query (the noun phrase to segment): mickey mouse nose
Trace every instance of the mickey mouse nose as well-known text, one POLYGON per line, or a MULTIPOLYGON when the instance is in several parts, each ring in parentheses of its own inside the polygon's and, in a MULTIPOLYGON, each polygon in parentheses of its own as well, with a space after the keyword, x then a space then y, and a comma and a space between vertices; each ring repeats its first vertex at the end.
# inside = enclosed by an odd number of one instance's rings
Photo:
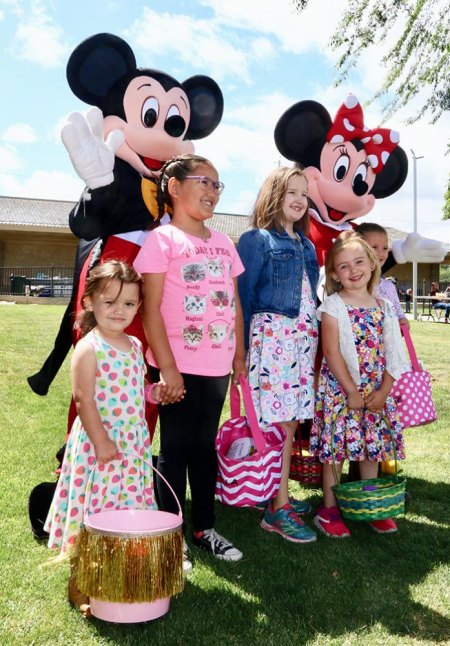
POLYGON ((179 115, 173 115, 167 119, 164 125, 164 129, 170 136, 174 137, 178 137, 182 135, 186 127, 186 123, 184 119, 179 115))

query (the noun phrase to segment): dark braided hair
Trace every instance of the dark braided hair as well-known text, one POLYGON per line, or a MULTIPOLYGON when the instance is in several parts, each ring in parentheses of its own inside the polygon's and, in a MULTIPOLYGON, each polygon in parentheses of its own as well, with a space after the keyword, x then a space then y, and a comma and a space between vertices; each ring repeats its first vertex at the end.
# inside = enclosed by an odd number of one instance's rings
POLYGON ((83 337, 97 325, 94 313, 86 309, 84 299, 91 296, 98 291, 103 291, 110 281, 117 280, 121 282, 116 301, 122 290, 124 283, 137 283, 141 291, 141 276, 135 271, 133 267, 122 261, 115 260, 111 260, 96 266, 91 270, 87 278, 84 292, 81 301, 83 310, 78 316, 75 325, 80 330, 83 337))
POLYGON ((161 169, 157 187, 157 196, 158 212, 159 218, 163 217, 165 210, 165 204, 173 208, 172 198, 169 193, 168 188, 169 178, 174 177, 180 182, 189 175, 194 174, 196 169, 202 165, 207 165, 214 168, 211 162, 206 158, 193 154, 186 154, 184 155, 176 156, 165 162, 161 169))

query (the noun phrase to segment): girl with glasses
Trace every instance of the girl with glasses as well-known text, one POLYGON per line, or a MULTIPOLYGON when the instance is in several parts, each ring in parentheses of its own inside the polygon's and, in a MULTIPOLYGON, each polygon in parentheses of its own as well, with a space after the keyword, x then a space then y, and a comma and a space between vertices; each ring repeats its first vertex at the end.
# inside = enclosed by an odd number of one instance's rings
MULTIPOLYGON (((237 276, 244 271, 233 242, 227 236, 208 227, 224 185, 219 181, 216 169, 207 159, 194 155, 184 155, 170 160, 161 169, 158 192, 160 205, 169 204, 173 210, 170 223, 159 227, 150 232, 134 263, 135 268, 143 275, 143 322, 149 345, 148 360, 151 367, 152 381, 161 382, 160 405, 160 448, 158 469, 173 487, 184 513, 187 477, 190 483, 192 506, 192 542, 221 560, 238 561, 242 556, 241 552, 215 531, 214 501, 217 466, 215 439, 232 367, 236 377, 246 374, 242 314, 236 286, 237 276)), ((156 478, 162 510, 177 513, 177 507, 172 495, 156 478)), ((185 572, 191 568, 186 549, 185 572)))

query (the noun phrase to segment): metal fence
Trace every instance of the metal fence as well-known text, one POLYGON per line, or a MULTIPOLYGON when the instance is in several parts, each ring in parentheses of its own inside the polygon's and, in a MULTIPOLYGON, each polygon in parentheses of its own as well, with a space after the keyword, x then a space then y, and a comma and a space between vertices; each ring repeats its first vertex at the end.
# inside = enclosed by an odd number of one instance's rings
POLYGON ((74 268, 51 265, 52 266, 22 267, 0 267, 0 294, 7 295, 25 295, 45 297, 68 298, 71 296, 73 282, 74 268))

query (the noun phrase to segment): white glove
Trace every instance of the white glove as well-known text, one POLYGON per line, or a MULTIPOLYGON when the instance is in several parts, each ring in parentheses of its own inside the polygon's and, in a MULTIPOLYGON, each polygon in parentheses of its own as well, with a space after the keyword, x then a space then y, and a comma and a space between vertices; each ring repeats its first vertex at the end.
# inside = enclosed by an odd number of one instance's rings
POLYGON ((89 189, 95 189, 112 183, 114 179, 113 171, 115 160, 115 152, 124 142, 124 136, 121 130, 113 130, 104 141, 103 134, 103 115, 99 108, 93 107, 86 113, 73 112, 69 115, 67 124, 62 128, 61 133, 62 140, 68 152, 75 170, 89 189))
POLYGON ((397 241, 393 242, 392 247, 393 256, 397 263, 402 264, 406 262, 433 263, 439 263, 443 261, 446 254, 446 250, 444 244, 436 240, 425 238, 416 233, 411 233, 402 241, 397 241))

